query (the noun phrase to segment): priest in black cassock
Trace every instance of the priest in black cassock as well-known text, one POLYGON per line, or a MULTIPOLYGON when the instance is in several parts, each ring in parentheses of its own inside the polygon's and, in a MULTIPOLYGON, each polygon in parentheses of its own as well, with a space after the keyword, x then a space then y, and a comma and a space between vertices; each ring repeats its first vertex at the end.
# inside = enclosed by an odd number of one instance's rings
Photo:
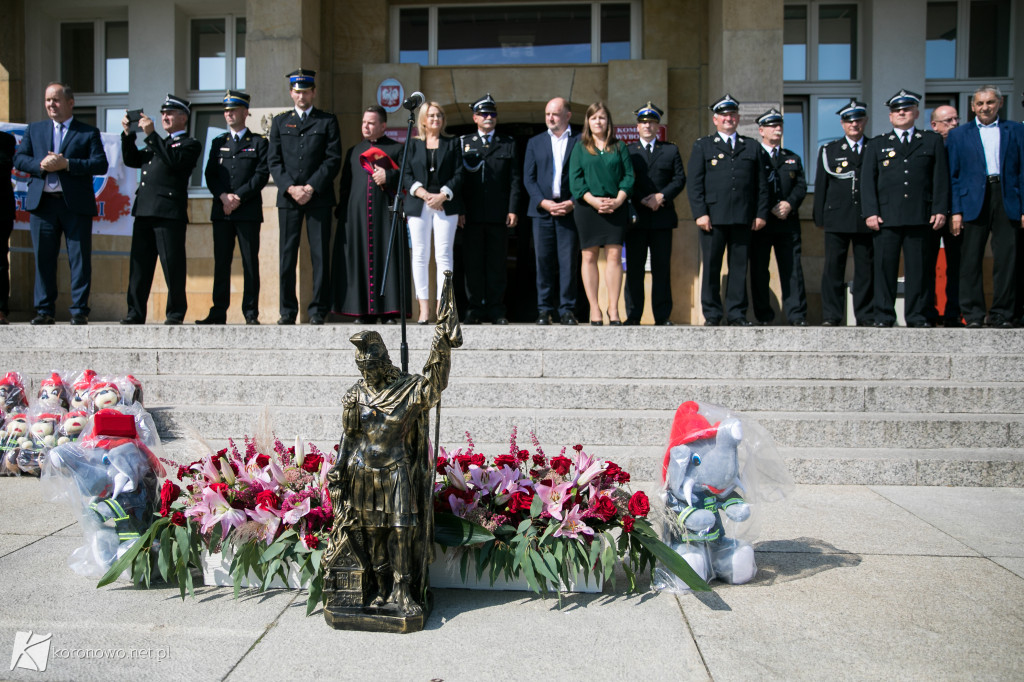
POLYGON ((385 135, 387 115, 382 107, 375 105, 364 110, 361 126, 362 141, 348 150, 342 172, 340 191, 342 195, 335 213, 338 221, 332 264, 334 297, 333 312, 354 318, 355 323, 370 324, 379 320, 387 322, 397 321, 400 314, 400 293, 406 297, 406 311, 410 310, 409 291, 400 292, 398 267, 404 252, 396 246, 387 270, 387 283, 384 297, 379 294, 391 237, 391 220, 388 209, 398 186, 399 167, 402 145, 385 135))

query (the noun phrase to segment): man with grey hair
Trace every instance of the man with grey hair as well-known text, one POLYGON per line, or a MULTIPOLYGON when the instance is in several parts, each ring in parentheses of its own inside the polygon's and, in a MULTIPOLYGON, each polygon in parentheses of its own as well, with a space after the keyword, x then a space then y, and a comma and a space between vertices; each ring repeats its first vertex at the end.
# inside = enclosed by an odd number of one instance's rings
POLYGON ((961 305, 968 328, 977 328, 986 323, 992 327, 1011 328, 1015 309, 1017 229, 1024 228, 1020 199, 1024 127, 1019 123, 999 120, 999 111, 1003 105, 1003 96, 996 86, 986 85, 978 88, 972 96, 971 108, 976 118, 972 123, 953 130, 947 140, 952 188, 952 234, 964 234, 960 280, 961 305), (993 296, 987 319, 983 272, 985 248, 991 234, 993 257, 993 296))

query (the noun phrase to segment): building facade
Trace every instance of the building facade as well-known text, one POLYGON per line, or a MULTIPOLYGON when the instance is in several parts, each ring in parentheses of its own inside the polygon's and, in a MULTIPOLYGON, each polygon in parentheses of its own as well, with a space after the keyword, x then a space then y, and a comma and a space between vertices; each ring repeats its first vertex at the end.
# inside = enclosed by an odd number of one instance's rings
MULTIPOLYGON (((842 134, 834 111, 852 96, 870 103, 869 135, 888 128, 885 100, 902 87, 926 94, 922 125, 931 107, 952 102, 966 119, 969 95, 981 83, 995 83, 1007 94, 1005 116, 1020 121, 1024 74, 1024 52, 1012 37, 1024 35, 1024 0, 847 0, 630 0, 614 2, 368 2, 309 0, 284 4, 267 0, 148 1, 144 0, 0 0, 8 20, 0 50, 0 121, 25 122, 44 117, 42 90, 50 80, 65 80, 76 90, 76 115, 114 133, 126 107, 155 112, 168 91, 192 100, 191 133, 206 145, 223 123, 219 103, 225 89, 246 89, 254 99, 250 127, 259 130, 261 115, 291 107, 284 75, 299 66, 317 70, 317 105, 338 115, 344 148, 358 141, 361 110, 378 99, 381 84, 394 78, 406 94, 419 90, 446 107, 450 129, 465 133, 473 123, 468 105, 489 91, 499 103, 499 129, 523 139, 543 129, 543 104, 556 95, 571 100, 577 125, 590 102, 606 100, 617 125, 632 124, 631 112, 649 99, 665 109, 665 138, 678 143, 686 161, 694 139, 712 130, 708 103, 727 91, 743 103, 743 126, 756 136, 753 117, 772 106, 782 107, 786 117, 784 145, 802 155, 810 172, 818 145, 842 134)), ((209 309, 213 267, 208 193, 203 186, 202 161, 192 180, 188 245, 189 322, 209 309)), ((673 242, 673 321, 700 322, 697 234, 684 193, 676 202, 681 221, 673 242)), ((98 237, 94 244, 93 319, 117 319, 124 313, 129 237, 98 237)), ((277 309, 277 223, 272 186, 265 191, 265 221, 261 237, 262 310, 266 316, 277 309)), ((801 211, 811 321, 820 320, 821 233, 810 223, 810 199, 801 211)), ((32 259, 28 232, 16 231, 12 241, 12 309, 31 310, 32 259)), ((520 233, 509 267, 530 271, 530 246, 520 233)), ((154 312, 164 309, 159 276, 150 303, 154 312)), ((404 129, 404 116, 396 111, 388 125, 404 129)), ((309 272, 302 272, 302 298, 309 295, 309 272)), ((237 295, 241 296, 241 268, 236 257, 237 295)), ((230 310, 241 320, 237 299, 230 310)))

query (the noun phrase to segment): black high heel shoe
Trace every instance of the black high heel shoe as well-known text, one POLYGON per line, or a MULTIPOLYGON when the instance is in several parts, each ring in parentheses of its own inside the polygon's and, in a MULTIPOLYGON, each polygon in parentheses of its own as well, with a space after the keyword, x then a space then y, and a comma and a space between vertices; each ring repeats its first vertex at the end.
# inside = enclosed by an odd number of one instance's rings
POLYGON ((621 320, 612 320, 610 316, 610 313, 605 313, 608 314, 609 320, 609 325, 612 326, 622 326, 622 324, 621 320))

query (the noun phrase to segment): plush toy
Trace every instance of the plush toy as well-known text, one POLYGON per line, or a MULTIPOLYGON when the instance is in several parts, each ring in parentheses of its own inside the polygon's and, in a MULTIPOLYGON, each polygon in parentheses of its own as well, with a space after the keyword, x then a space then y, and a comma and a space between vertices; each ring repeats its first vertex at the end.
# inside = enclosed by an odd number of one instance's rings
POLYGON ((57 445, 62 445, 77 440, 82 432, 88 424, 88 414, 83 410, 76 410, 65 414, 58 430, 58 434, 57 445))
POLYGON ((73 411, 90 411, 90 406, 88 398, 91 385, 96 376, 96 372, 90 369, 86 369, 75 380, 72 385, 69 409, 73 411))
POLYGON ((121 402, 122 398, 120 390, 114 381, 107 381, 94 379, 89 390, 89 402, 93 409, 97 412, 104 409, 111 408, 121 402))
POLYGON ((37 411, 46 408, 42 406, 36 406, 33 411, 28 414, 29 429, 27 435, 20 440, 16 458, 18 466, 23 474, 35 476, 40 476, 40 461, 43 455, 56 444, 56 436, 57 425, 62 418, 62 414, 37 411))
POLYGON ((20 475, 21 471, 18 465, 18 458, 22 440, 27 436, 29 425, 27 415, 23 413, 15 413, 9 415, 5 421, 2 433, 0 433, 0 469, 4 475, 20 475))
POLYGON ((93 577, 102 576, 114 561, 132 546, 149 527, 157 500, 157 479, 166 473, 155 455, 137 436, 135 416, 112 409, 103 409, 94 415, 90 426, 79 441, 57 446, 50 451, 45 461, 43 477, 51 490, 53 499, 67 499, 79 516, 87 542, 72 553, 69 563, 76 573, 93 577))
POLYGON ((676 412, 663 465, 663 500, 675 522, 669 543, 704 580, 709 581, 716 578, 733 585, 749 582, 757 572, 753 547, 747 542, 726 536, 721 516, 738 523, 747 522, 751 513, 750 507, 744 499, 739 469, 738 448, 744 437, 744 429, 738 418, 727 418, 713 425, 701 414, 697 403, 691 401, 681 404, 676 412))
POLYGON ((65 410, 69 409, 69 396, 67 388, 60 374, 56 372, 52 372, 50 376, 42 380, 36 399, 36 404, 51 410, 61 409, 65 410))
POLYGON ((6 417, 15 412, 23 412, 28 406, 28 402, 26 393, 21 375, 17 372, 8 372, 0 381, 0 412, 0 416, 6 417))
POLYGON ((129 374, 122 378, 124 379, 118 382, 122 385, 122 393, 125 399, 126 404, 138 403, 143 406, 143 387, 141 381, 129 374))

